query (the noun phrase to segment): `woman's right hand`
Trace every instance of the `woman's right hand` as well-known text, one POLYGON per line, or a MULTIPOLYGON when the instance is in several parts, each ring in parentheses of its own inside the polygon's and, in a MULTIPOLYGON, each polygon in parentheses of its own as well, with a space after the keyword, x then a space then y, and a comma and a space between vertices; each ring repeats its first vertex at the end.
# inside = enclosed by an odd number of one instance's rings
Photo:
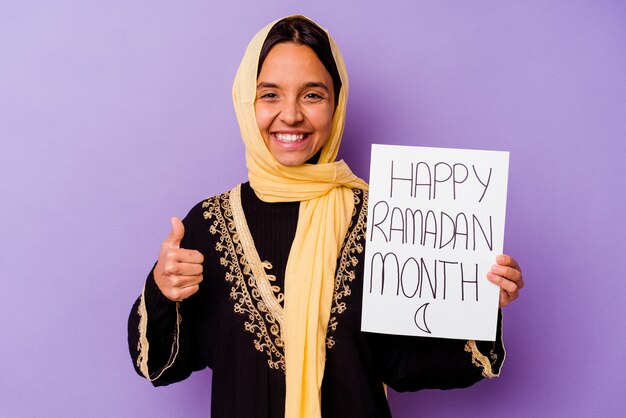
POLYGON ((173 301, 179 302, 191 296, 199 290, 199 284, 203 279, 203 265, 204 257, 199 251, 180 248, 180 244, 184 236, 185 229, 181 220, 175 216, 171 218, 172 231, 163 242, 158 260, 154 270, 154 278, 158 287, 165 297, 173 301))

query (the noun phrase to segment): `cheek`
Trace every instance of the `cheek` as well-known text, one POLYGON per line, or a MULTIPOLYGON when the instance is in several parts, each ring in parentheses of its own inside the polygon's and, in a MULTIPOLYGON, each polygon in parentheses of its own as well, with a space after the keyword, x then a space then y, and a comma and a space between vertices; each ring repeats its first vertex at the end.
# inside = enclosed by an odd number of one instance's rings
POLYGON ((333 115, 334 113, 332 108, 316 115, 316 119, 315 123, 317 130, 324 133, 324 142, 327 141, 331 131, 333 115))
POLYGON ((265 138, 266 132, 270 125, 273 118, 271 110, 261 104, 262 105, 255 105, 255 116, 258 128, 265 138))

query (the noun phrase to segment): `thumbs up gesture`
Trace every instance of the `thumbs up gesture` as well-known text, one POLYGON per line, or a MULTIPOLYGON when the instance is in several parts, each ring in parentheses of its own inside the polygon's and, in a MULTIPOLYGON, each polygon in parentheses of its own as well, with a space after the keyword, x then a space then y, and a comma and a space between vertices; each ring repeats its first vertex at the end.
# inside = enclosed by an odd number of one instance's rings
POLYGON ((157 285, 165 297, 173 301, 179 302, 191 296, 199 290, 199 284, 203 279, 203 265, 204 257, 199 251, 180 248, 180 244, 184 236, 185 229, 181 219, 172 216, 171 221, 172 228, 171 232, 163 242, 158 260, 154 270, 154 278, 157 285))

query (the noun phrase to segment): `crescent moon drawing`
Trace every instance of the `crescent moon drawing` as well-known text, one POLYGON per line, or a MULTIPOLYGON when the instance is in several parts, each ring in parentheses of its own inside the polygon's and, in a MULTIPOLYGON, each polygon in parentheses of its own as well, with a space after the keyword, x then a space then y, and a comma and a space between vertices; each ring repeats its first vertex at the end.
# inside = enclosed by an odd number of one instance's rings
POLYGON ((414 322, 419 329, 424 332, 431 334, 431 331, 430 331, 426 322, 426 308, 428 307, 429 303, 425 303, 416 310, 414 317, 414 322), (419 315, 420 313, 421 311, 421 316, 419 315))

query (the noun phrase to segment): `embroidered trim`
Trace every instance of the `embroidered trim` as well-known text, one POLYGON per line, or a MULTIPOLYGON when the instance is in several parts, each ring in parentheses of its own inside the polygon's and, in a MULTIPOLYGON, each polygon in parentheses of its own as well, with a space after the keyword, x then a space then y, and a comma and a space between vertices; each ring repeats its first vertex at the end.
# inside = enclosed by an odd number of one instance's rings
MULTIPOLYGON (((498 363, 499 358, 496 349, 495 342, 493 347, 486 356, 478 348, 475 340, 468 340, 464 346, 465 351, 472 354, 472 363, 477 367, 482 368, 482 375, 487 378, 492 378, 499 377, 501 368, 506 358, 506 351, 503 343, 501 344, 502 354, 502 360, 498 363)), ((502 339, 502 326, 500 323, 500 329, 501 341, 502 339)))
POLYGON ((139 322, 139 339, 137 347, 139 354, 136 363, 144 377, 152 381, 159 379, 163 374, 167 370, 172 366, 175 361, 179 351, 179 344, 180 324, 182 320, 179 310, 180 303, 176 301, 176 327, 173 344, 172 344, 170 356, 166 365, 162 368, 158 374, 151 376, 148 368, 149 342, 147 338, 147 331, 148 319, 147 310, 145 302, 145 284, 138 305, 139 322))
MULTIPOLYGON (((262 296, 263 291, 257 287, 257 283, 246 255, 239 231, 234 220, 231 191, 205 201, 202 205, 205 210, 203 215, 205 220, 212 221, 208 232, 219 237, 214 249, 221 255, 220 263, 225 269, 225 280, 233 285, 229 296, 234 303, 233 312, 244 315, 244 329, 254 335, 254 345, 255 349, 268 355, 268 364, 270 368, 285 370, 284 353, 284 343, 280 335, 280 325, 272 314, 262 296)), ((266 269, 268 264, 260 264, 266 269)))
POLYGON ((276 319, 281 327, 283 323, 283 310, 280 303, 284 300, 284 295, 280 291, 280 287, 271 285, 276 280, 276 276, 266 274, 266 269, 272 269, 271 263, 267 261, 261 261, 257 251, 247 223, 241 202, 240 185, 238 185, 230 191, 230 201, 233 213, 233 218, 245 256, 252 271, 253 276, 260 294, 271 315, 276 319))
MULTIPOLYGON (((271 284, 276 280, 275 276, 267 274, 266 270, 271 268, 271 263, 261 260, 254 245, 241 204, 240 185, 228 192, 203 202, 205 220, 212 221, 208 232, 219 237, 214 249, 221 254, 220 264, 225 267, 225 280, 233 285, 229 296, 234 302, 234 312, 246 316, 244 326, 246 331, 254 334, 254 345, 255 349, 268 355, 268 365, 272 368, 285 370, 284 353, 284 343, 280 333, 283 316, 281 302, 284 297, 279 287, 271 284)), ((352 294, 350 284, 356 277, 355 269, 359 261, 358 255, 364 251, 364 247, 367 207, 367 192, 353 188, 355 205, 347 239, 344 241, 338 262, 326 344, 327 348, 332 348, 336 342, 330 333, 337 330, 339 316, 347 310, 346 298, 352 294), (361 199, 363 203, 355 220, 361 199)))
POLYGON ((336 342, 333 335, 330 333, 335 332, 339 323, 338 319, 341 314, 346 311, 347 307, 345 299, 349 297, 352 293, 350 284, 356 277, 355 269, 359 262, 359 256, 364 250, 364 246, 363 242, 366 237, 366 220, 368 200, 368 192, 358 189, 353 189, 354 199, 354 206, 351 223, 348 229, 349 235, 344 241, 338 262, 338 266, 335 279, 333 299, 327 333, 326 345, 328 349, 332 348, 336 342), (363 201, 355 223, 358 205, 363 201))

